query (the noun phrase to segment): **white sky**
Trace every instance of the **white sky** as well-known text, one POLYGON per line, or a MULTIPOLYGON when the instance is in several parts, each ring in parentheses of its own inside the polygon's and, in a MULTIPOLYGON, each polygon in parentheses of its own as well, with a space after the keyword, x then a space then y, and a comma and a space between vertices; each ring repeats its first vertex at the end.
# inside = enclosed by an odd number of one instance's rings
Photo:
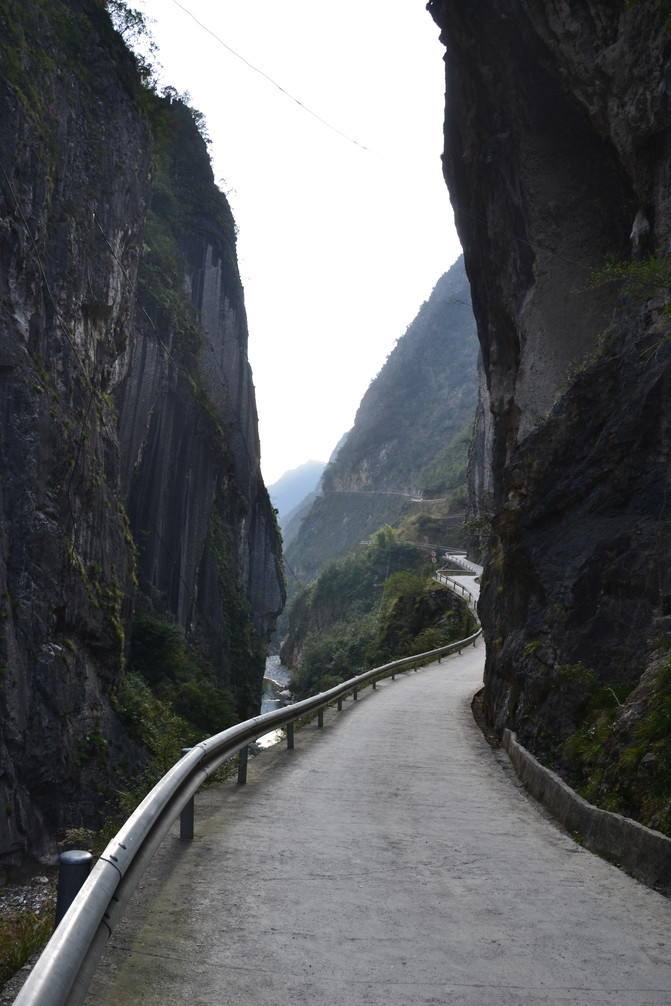
POLYGON ((439 278, 461 254, 440 163, 444 97, 443 48, 424 0, 336 0, 179 0, 184 7, 224 42, 334 128, 329 128, 215 40, 174 0, 131 0, 148 18, 163 69, 159 83, 190 94, 190 104, 205 114, 216 180, 229 197, 239 230, 238 252, 250 330, 249 354, 256 386, 263 473, 267 485, 309 459, 327 461, 339 438, 350 428, 363 393, 439 278))

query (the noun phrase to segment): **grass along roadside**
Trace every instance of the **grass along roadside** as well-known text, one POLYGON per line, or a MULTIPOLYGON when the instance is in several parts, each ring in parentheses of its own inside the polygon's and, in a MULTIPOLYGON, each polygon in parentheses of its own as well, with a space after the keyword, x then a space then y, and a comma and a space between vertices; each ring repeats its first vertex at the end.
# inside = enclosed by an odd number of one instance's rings
POLYGON ((6 886, 0 890, 0 1003, 11 1002, 14 995, 6 999, 3 995, 7 983, 15 973, 21 969, 31 957, 50 937, 54 928, 56 892, 56 872, 34 876, 27 884, 20 886, 6 886))

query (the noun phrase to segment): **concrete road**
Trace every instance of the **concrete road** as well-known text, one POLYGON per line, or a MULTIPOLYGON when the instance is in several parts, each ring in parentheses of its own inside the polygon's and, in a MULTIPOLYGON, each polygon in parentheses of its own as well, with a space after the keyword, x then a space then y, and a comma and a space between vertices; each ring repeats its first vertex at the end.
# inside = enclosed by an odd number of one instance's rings
POLYGON ((114 933, 87 1003, 91 1006, 175 1006, 276 1006, 287 1003, 398 1006, 413 1004, 633 1006, 671 1004, 671 903, 580 847, 558 829, 520 788, 504 754, 490 750, 473 721, 469 703, 481 680, 484 647, 366 690, 340 714, 328 714, 323 731, 311 726, 297 733, 294 752, 276 749, 252 760, 247 788, 229 783, 196 799, 196 838, 189 844, 169 835, 125 920, 114 933))

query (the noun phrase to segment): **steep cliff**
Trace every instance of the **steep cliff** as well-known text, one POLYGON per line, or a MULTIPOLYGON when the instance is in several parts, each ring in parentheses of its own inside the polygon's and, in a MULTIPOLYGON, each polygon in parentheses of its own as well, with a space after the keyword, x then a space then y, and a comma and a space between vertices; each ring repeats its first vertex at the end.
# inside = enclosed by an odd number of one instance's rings
MULTIPOLYGON (((136 590, 135 553, 137 541, 139 586, 218 659, 222 677, 233 676, 232 641, 231 615, 222 613, 221 594, 242 608, 243 644, 266 634, 282 601, 278 539, 259 473, 253 394, 246 358, 246 332, 231 229, 205 231, 206 207, 181 229, 186 267, 177 259, 172 301, 160 310, 149 295, 140 313, 136 306, 136 270, 167 247, 147 219, 159 165, 174 174, 156 118, 157 106, 143 88, 137 66, 98 0, 31 2, 0 2, 0 426, 0 767, 0 868, 19 864, 27 854, 44 860, 54 854, 53 836, 62 826, 96 825, 115 790, 144 755, 126 736, 116 715, 114 697, 121 684, 136 590), (186 277, 193 305, 189 367, 175 349, 176 318, 186 317, 181 294, 186 277), (154 534, 172 558, 159 561, 154 534), (176 483, 177 442, 184 458, 176 483)), ((255 691, 261 671, 256 665, 240 690, 243 706, 255 691)), ((192 202, 203 198, 199 179, 194 179, 192 202)), ((180 211, 186 221, 194 207, 189 203, 180 211)))
POLYGON ((648 2, 472 0, 468 3, 431 0, 429 10, 442 29, 447 72, 444 167, 470 278, 486 379, 483 401, 492 412, 485 437, 491 463, 490 534, 480 613, 487 639, 486 706, 493 724, 517 728, 523 742, 581 784, 588 796, 667 830, 671 824, 668 727, 659 711, 668 700, 665 647, 671 627, 669 334, 671 194, 668 172, 671 139, 668 4, 648 2))
POLYGON ((144 238, 146 248, 139 267, 139 295, 135 315, 135 337, 127 358, 127 371, 116 392, 124 495, 128 502, 128 518, 138 550, 139 605, 170 615, 214 668, 219 682, 233 688, 241 717, 258 712, 265 655, 262 643, 269 637, 284 600, 280 542, 274 513, 260 475, 258 425, 253 382, 247 355, 248 333, 242 288, 237 267, 234 221, 224 196, 216 189, 206 148, 190 109, 174 96, 153 100, 152 112, 158 167, 144 238))
POLYGON ((397 525, 402 519, 429 512, 442 519, 444 529, 450 523, 446 512, 463 507, 457 492, 464 485, 467 450, 475 410, 477 382, 477 344, 468 283, 461 258, 441 278, 360 402, 353 428, 322 476, 321 492, 287 550, 288 565, 302 578, 312 578, 331 557, 343 554, 386 524, 397 525), (428 500, 441 500, 432 507, 428 500))

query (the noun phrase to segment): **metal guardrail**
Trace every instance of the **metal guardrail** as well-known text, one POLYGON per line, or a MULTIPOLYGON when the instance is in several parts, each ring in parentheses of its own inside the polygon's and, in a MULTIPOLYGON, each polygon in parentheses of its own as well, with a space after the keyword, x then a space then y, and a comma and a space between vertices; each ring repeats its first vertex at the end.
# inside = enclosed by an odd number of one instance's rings
POLYGON ((480 576, 483 572, 483 567, 469 560, 465 552, 461 550, 448 550, 445 554, 444 559, 451 559, 454 565, 462 569, 468 575, 480 576))
POLYGON ((472 591, 467 588, 469 587, 441 570, 437 570, 433 578, 447 586, 455 592, 459 592, 466 598, 471 608, 475 611, 476 601, 476 597, 472 591))
POLYGON ((236 755, 246 753, 249 744, 270 731, 286 726, 288 746, 293 746, 293 726, 297 720, 316 713, 322 725, 324 708, 336 702, 342 709, 342 699, 351 692, 356 700, 358 690, 398 671, 440 658, 475 644, 482 630, 464 639, 431 651, 394 661, 363 673, 317 695, 294 704, 247 720, 205 740, 188 751, 166 774, 149 793, 106 848, 49 941, 14 1002, 14 1006, 79 1006, 84 999, 107 941, 119 920, 143 872, 172 825, 200 787, 222 764, 236 755))
MULTIPOLYGON (((434 579, 443 584, 453 591, 459 593, 466 598, 467 603, 472 612, 477 615, 477 607, 478 593, 473 590, 469 589, 469 584, 463 582, 463 579, 457 579, 449 574, 443 569, 434 572, 434 579)), ((474 580, 479 574, 480 566, 472 570, 461 567, 465 569, 465 576, 473 576, 474 580)))

